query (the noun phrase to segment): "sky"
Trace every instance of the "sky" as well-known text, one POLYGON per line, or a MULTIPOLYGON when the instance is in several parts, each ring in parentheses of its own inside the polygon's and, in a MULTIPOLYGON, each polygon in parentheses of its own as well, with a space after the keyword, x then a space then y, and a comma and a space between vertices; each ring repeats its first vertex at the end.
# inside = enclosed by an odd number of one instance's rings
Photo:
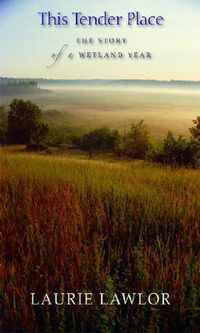
POLYGON ((185 80, 200 80, 200 47, 199 43, 200 29, 200 0, 134 0, 40 0, 0 0, 0 42, 2 46, 0 56, 0 76, 9 77, 21 77, 65 79, 136 79, 185 80), (92 15, 101 16, 105 10, 111 15, 123 15, 124 20, 120 26, 82 26, 75 26, 72 11, 82 12, 85 16, 92 15), (141 27, 134 25, 128 26, 126 22, 127 13, 139 11, 141 15, 150 16, 163 16, 165 20, 163 27, 141 27), (68 17, 70 23, 66 26, 41 26, 40 17, 37 12, 50 11, 54 16, 59 12, 68 17), (79 58, 79 52, 99 52, 103 54, 113 52, 122 52, 126 56, 122 59, 89 59, 83 60, 79 58), (98 45, 98 38, 126 38, 128 42, 124 45, 98 45), (127 52, 151 52, 152 60, 127 59, 127 52), (48 68, 53 62, 52 54, 57 54, 65 43, 69 46, 64 50, 62 59, 55 65, 48 68), (93 38, 94 45, 77 44, 76 38, 93 38), (68 53, 73 53, 73 60, 67 57, 68 53))

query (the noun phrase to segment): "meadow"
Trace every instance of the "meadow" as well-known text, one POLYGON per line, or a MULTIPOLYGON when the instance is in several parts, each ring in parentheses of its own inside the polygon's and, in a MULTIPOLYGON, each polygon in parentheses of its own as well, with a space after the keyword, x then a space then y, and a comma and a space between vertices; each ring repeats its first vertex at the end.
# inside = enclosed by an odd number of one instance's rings
POLYGON ((0 293, 1 297, 2 327, 3 332, 102 332, 159 333, 198 332, 199 293, 198 282, 199 265, 198 254, 200 211, 200 171, 189 169, 173 169, 141 161, 123 161, 105 158, 88 160, 86 156, 69 153, 65 155, 50 155, 39 153, 25 153, 22 148, 1 148, 1 222, 0 226, 1 244, 0 268, 1 282, 0 293), (135 305, 117 306, 30 306, 30 292, 39 294, 61 292, 91 292, 96 293, 102 291, 109 297, 113 292, 166 292, 170 294, 171 306, 139 306, 135 305))

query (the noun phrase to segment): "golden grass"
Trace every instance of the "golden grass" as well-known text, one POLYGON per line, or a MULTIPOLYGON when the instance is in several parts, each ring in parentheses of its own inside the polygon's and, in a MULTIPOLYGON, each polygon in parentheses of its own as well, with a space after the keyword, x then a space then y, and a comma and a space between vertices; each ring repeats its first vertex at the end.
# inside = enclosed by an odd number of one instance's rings
POLYGON ((80 158, 72 154, 67 156, 50 156, 38 154, 30 154, 6 148, 1 150, 1 201, 2 205, 1 216, 2 253, 1 258, 1 286, 3 322, 4 330, 15 332, 35 331, 48 332, 163 332, 193 332, 197 331, 198 285, 198 252, 200 209, 200 170, 174 169, 156 166, 145 162, 90 160, 83 156, 80 158), (44 291, 53 292, 66 291, 89 291, 96 292, 103 291, 109 295, 112 291, 119 292, 169 292, 172 305, 169 307, 116 307, 75 307, 71 308, 54 306, 34 308, 30 306, 29 292, 35 292, 41 295, 44 291))

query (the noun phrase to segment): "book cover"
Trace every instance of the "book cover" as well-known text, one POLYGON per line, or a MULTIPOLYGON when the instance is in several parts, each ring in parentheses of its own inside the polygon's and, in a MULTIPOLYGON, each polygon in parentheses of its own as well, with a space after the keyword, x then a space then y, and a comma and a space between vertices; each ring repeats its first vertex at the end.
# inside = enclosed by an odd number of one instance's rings
POLYGON ((17 333, 65 333, 69 332, 86 333, 199 333, 199 309, 200 293, 199 285, 200 159, 200 96, 199 1, 179 0, 175 1, 143 0, 138 1, 90 0, 51 0, 0 0, 1 43, 0 66, 0 175, 1 190, 0 251, 0 332, 17 333))

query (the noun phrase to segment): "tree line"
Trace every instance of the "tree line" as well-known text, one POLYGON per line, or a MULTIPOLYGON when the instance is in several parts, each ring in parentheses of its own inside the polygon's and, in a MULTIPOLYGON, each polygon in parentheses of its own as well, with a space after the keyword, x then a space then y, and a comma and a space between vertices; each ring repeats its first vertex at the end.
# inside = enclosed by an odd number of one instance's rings
MULTIPOLYGON (((187 139, 182 136, 175 137, 173 133, 169 131, 165 139, 158 144, 152 144, 150 131, 143 120, 133 122, 129 130, 125 133, 121 134, 116 130, 112 130, 106 127, 98 128, 92 130, 85 134, 78 136, 71 135, 69 139, 69 147, 75 149, 86 151, 90 157, 99 152, 111 152, 119 156, 137 159, 146 159, 163 164, 177 166, 198 167, 200 159, 200 116, 193 120, 193 126, 189 129, 191 137, 187 139)), ((14 99, 11 103, 7 112, 5 111, 3 106, 0 107, 0 140, 1 144, 22 144, 26 145, 28 150, 44 150, 53 145, 58 147, 65 142, 56 143, 49 125, 42 120, 42 112, 38 105, 30 101, 26 101, 19 99, 14 99)))
POLYGON ((0 87, 33 87, 37 88, 38 86, 38 82, 34 80, 26 79, 16 79, 6 78, 0 77, 0 87))

